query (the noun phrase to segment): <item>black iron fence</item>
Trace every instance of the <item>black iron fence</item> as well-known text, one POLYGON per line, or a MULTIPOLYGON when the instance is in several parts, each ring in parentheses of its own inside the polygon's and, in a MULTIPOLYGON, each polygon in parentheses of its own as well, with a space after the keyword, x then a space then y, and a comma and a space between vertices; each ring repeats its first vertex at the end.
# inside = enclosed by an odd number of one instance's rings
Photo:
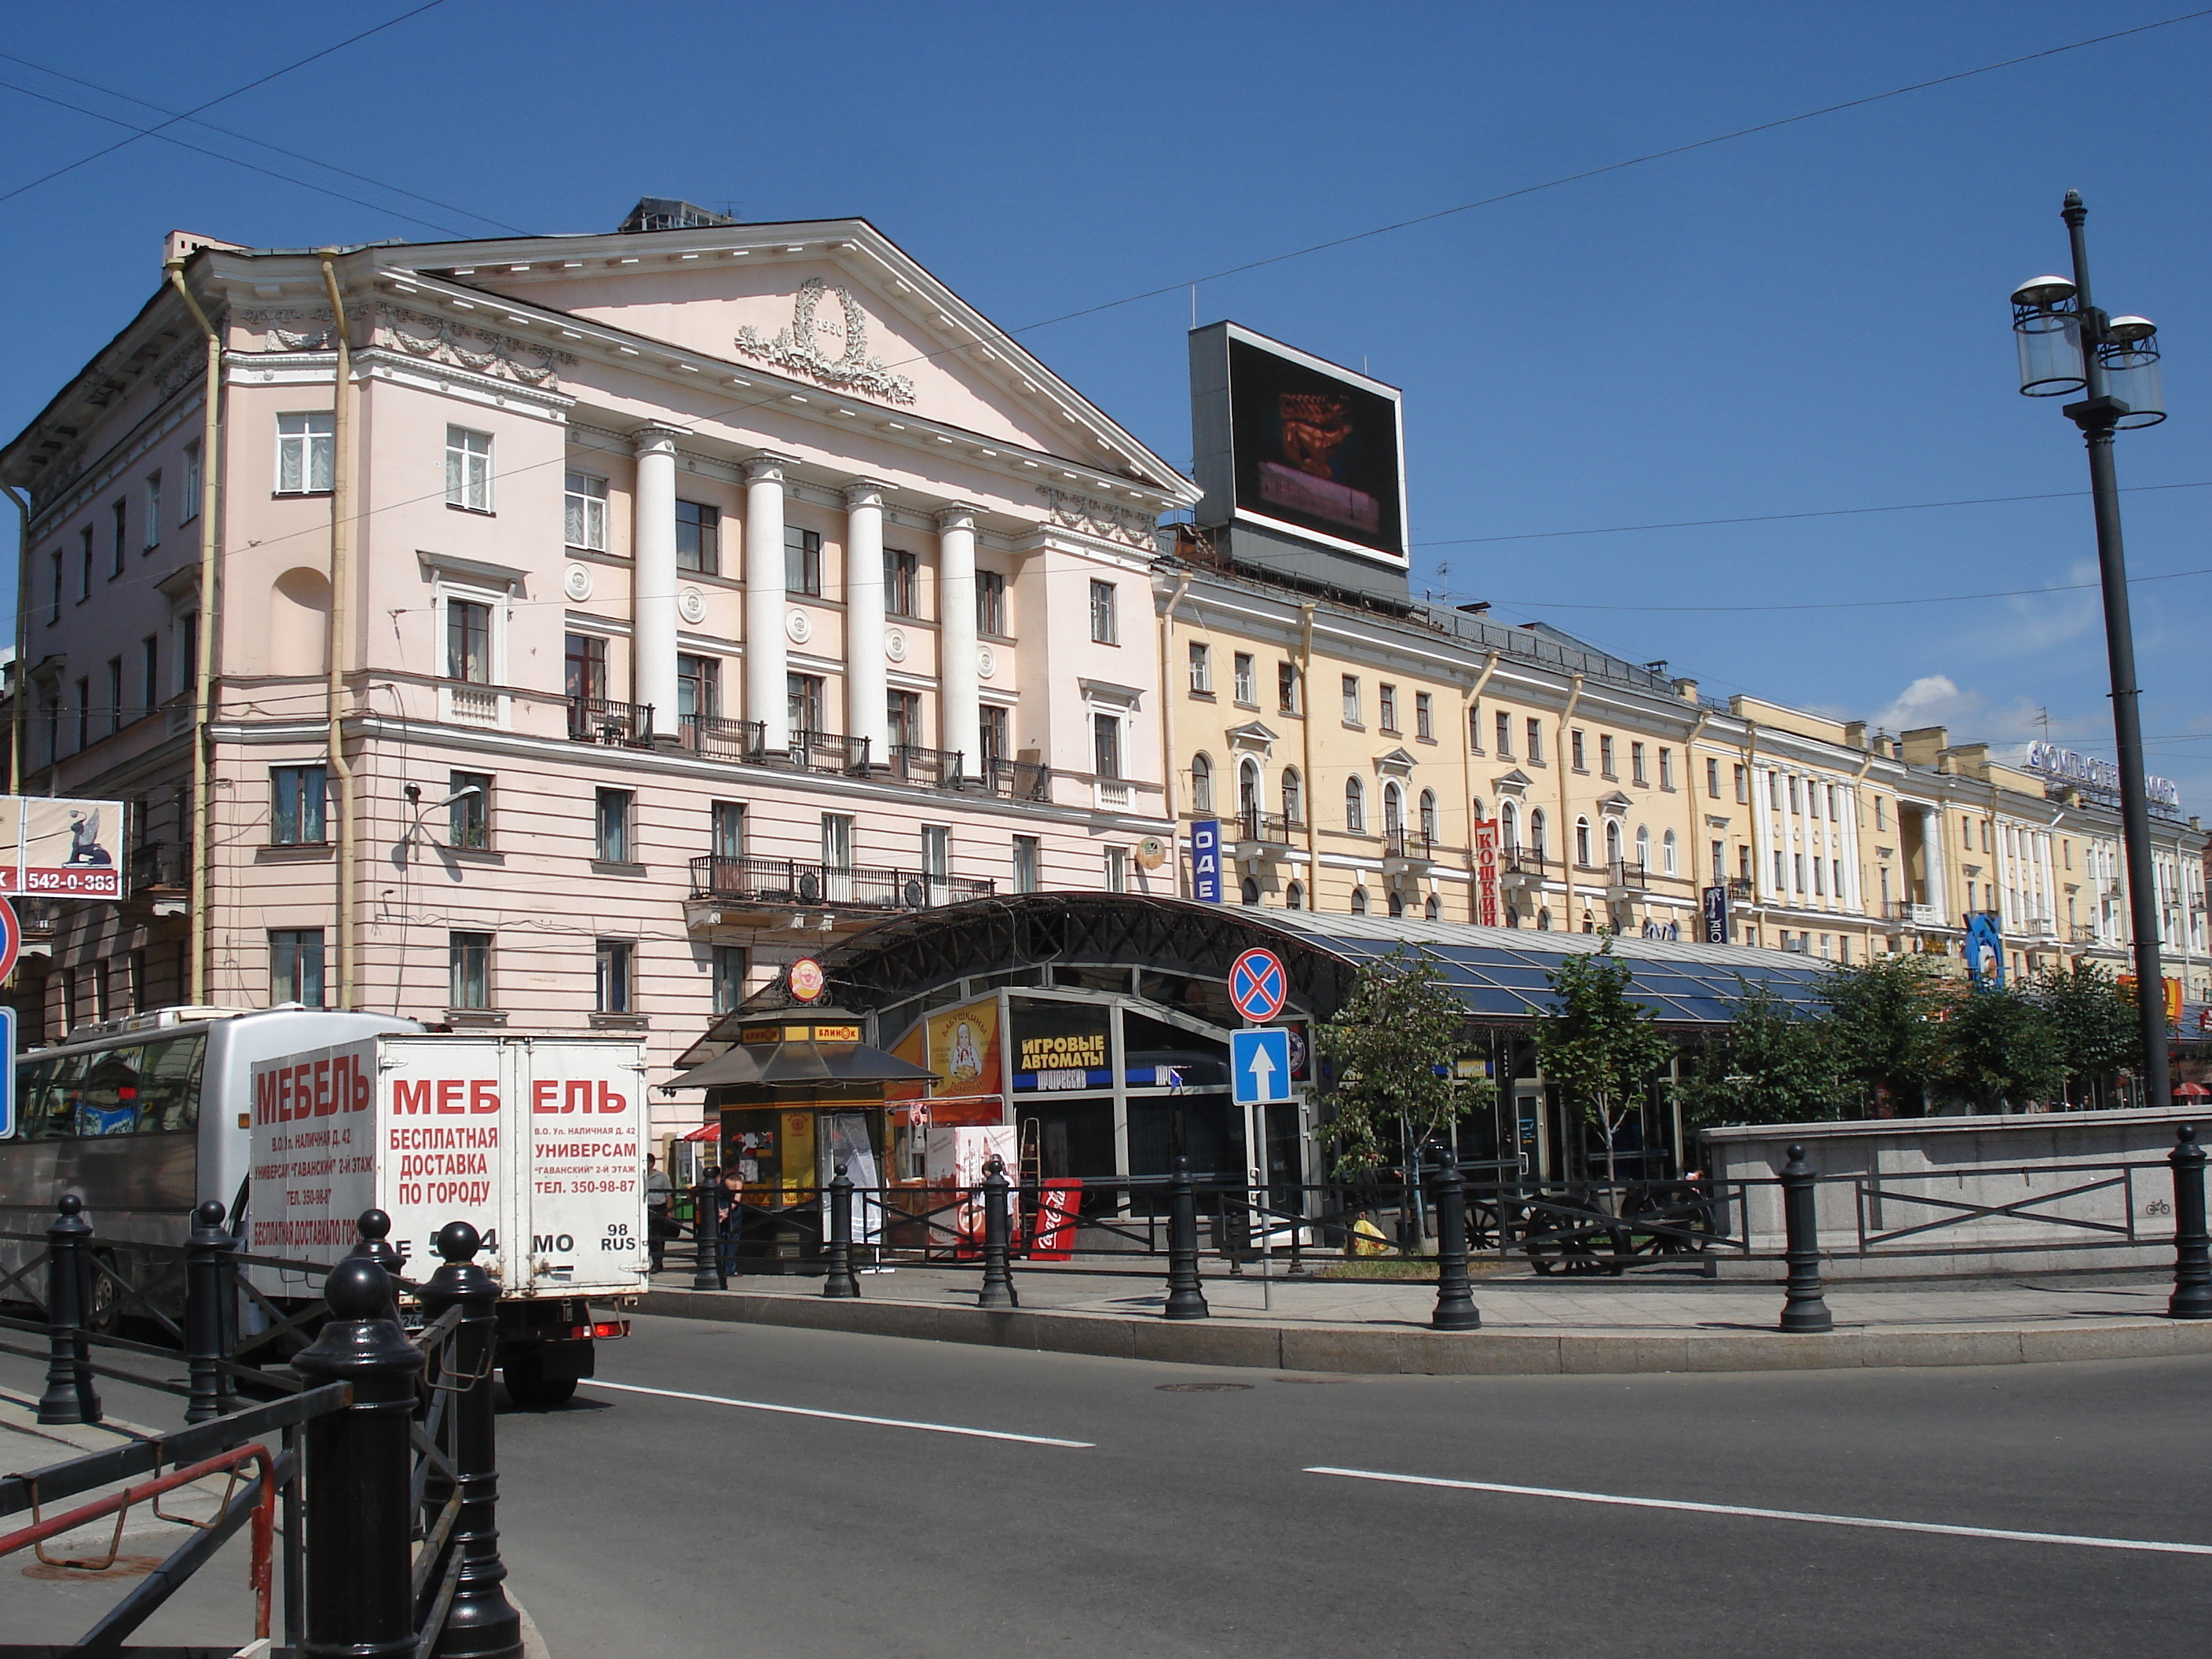
POLYGON ((654 712, 651 705, 636 705, 591 697, 575 697, 568 700, 568 735, 574 740, 610 746, 646 747, 653 744, 654 712))
MULTIPOLYGON (((147 1303, 142 1308, 185 1347, 189 1379, 182 1384, 92 1360, 94 1347, 173 1357, 173 1352, 93 1330, 88 1317, 103 1272, 81 1202, 67 1195, 35 1258, 0 1283, 0 1297, 30 1302, 44 1317, 4 1323, 45 1334, 49 1372, 37 1413, 41 1423, 98 1423, 104 1414, 95 1378, 112 1377, 186 1399, 185 1428, 0 1480, 0 1522, 28 1512, 31 1523, 0 1534, 0 1555, 30 1547, 46 1564, 100 1571, 114 1565, 127 1511, 159 1500, 174 1489, 219 1475, 228 1482, 213 1521, 188 1520, 185 1540, 70 1648, 0 1649, 0 1653, 112 1653, 242 1528, 250 1528, 251 1634, 221 1652, 271 1638, 278 1569, 282 1569, 284 1645, 294 1651, 412 1654, 416 1659, 520 1659, 520 1618, 505 1595, 498 1547, 493 1370, 500 1285, 474 1261, 481 1242, 467 1223, 448 1224, 434 1241, 443 1265, 420 1285, 398 1277, 380 1212, 364 1214, 355 1253, 328 1273, 315 1339, 291 1353, 291 1378, 246 1367, 225 1346, 234 1322, 240 1257, 221 1229, 221 1205, 202 1206, 191 1238, 182 1327, 147 1303), (112 1517, 106 1550, 82 1559, 54 1557, 49 1545, 112 1517), (273 1402, 240 1408, 230 1380, 246 1373, 294 1391, 273 1402), (411 1335, 398 1321, 403 1301, 422 1321, 411 1335), (56 1514, 55 1504, 94 1492, 100 1495, 56 1514)), ((322 1263, 270 1262, 322 1274, 322 1263)))
POLYGON ((818 863, 763 857, 709 855, 691 859, 692 896, 702 900, 728 900, 766 904, 892 909, 922 909, 992 895, 996 886, 991 879, 957 878, 921 872, 818 863))

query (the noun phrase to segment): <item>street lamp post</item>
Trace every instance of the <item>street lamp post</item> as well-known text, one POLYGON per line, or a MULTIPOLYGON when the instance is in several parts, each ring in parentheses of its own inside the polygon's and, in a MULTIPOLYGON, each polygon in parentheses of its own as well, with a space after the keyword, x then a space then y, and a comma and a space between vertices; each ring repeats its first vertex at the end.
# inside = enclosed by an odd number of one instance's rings
POLYGON ((2092 304, 2084 227, 2087 213, 2078 191, 2068 191, 2061 214, 2069 230, 2074 278, 2044 276, 2021 286, 2011 296, 2023 396, 2083 395, 2061 410, 2083 433, 2088 457, 2106 625, 2143 1059, 2144 1104, 2171 1104, 2166 1012, 2160 955, 2160 913, 2155 881, 2133 644, 2113 448, 2116 430, 2154 425, 2165 419, 2154 324, 2139 316, 2112 317, 2092 304))

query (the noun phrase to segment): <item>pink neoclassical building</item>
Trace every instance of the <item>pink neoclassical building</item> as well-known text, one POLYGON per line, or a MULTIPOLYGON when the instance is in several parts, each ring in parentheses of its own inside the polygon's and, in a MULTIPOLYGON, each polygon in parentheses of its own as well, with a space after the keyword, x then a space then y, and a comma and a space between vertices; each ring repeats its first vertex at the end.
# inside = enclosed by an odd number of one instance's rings
POLYGON ((125 800, 131 877, 122 904, 44 904, 17 998, 32 1041, 94 1019, 178 1002, 250 1006, 293 1000, 513 1030, 642 1031, 659 1077, 710 1018, 803 953, 888 913, 1011 890, 1173 888, 1139 848, 1169 832, 1162 783, 1158 641, 1147 576, 1159 517, 1196 500, 1194 486, 862 221, 749 225, 652 200, 611 234, 272 252, 177 235, 146 305, 0 455, 0 477, 28 497, 19 707, 21 792, 125 800))

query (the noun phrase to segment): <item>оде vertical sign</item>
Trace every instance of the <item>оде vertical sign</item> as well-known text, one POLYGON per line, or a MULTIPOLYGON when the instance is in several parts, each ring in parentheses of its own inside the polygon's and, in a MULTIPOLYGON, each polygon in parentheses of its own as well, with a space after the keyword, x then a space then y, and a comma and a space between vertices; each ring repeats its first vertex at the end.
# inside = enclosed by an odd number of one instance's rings
POLYGON ((1217 903, 1223 902, 1220 845, 1220 823, 1217 819, 1194 821, 1191 826, 1192 896, 1198 902, 1217 903))

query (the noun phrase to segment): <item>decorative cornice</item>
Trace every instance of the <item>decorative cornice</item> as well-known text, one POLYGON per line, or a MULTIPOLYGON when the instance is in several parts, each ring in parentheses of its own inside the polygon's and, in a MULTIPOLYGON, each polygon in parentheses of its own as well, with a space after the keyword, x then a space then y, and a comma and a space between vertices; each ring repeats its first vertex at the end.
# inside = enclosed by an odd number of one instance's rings
POLYGON ((866 316, 846 287, 830 288, 816 276, 803 282, 794 298, 793 322, 767 342, 749 325, 735 337, 736 349, 745 356, 803 375, 823 386, 873 395, 894 404, 910 405, 915 401, 912 380, 891 373, 880 360, 867 357, 866 316), (842 321, 818 319, 817 310, 825 295, 836 300, 842 321), (839 355, 833 358, 823 351, 819 340, 825 335, 842 343, 839 355))
POLYGON ((934 516, 939 532, 957 531, 973 531, 975 527, 975 516, 982 509, 972 504, 963 502, 954 502, 938 509, 934 516))
POLYGON ((1037 492, 1045 502, 1054 522, 1062 527, 1142 547, 1152 547, 1158 535, 1157 520, 1133 510, 1041 484, 1037 492))
POLYGON ((854 479, 843 487, 843 494, 848 509, 864 507, 881 508, 884 505, 884 493, 891 486, 881 481, 864 477, 854 479))
POLYGON ((373 342, 409 356, 447 363, 540 388, 557 388, 559 368, 576 363, 575 356, 528 342, 379 301, 373 308, 373 342))
POLYGON ((672 453, 678 440, 686 434, 679 428, 665 424, 649 422, 636 428, 629 434, 635 453, 640 455, 662 450, 672 453))
POLYGON ((317 351, 335 349, 334 320, 327 308, 236 312, 232 319, 239 325, 263 335, 267 342, 263 349, 273 351, 317 351))
POLYGON ((787 468, 797 464, 798 458, 773 452, 760 452, 745 458, 742 464, 748 483, 784 483, 787 468))

